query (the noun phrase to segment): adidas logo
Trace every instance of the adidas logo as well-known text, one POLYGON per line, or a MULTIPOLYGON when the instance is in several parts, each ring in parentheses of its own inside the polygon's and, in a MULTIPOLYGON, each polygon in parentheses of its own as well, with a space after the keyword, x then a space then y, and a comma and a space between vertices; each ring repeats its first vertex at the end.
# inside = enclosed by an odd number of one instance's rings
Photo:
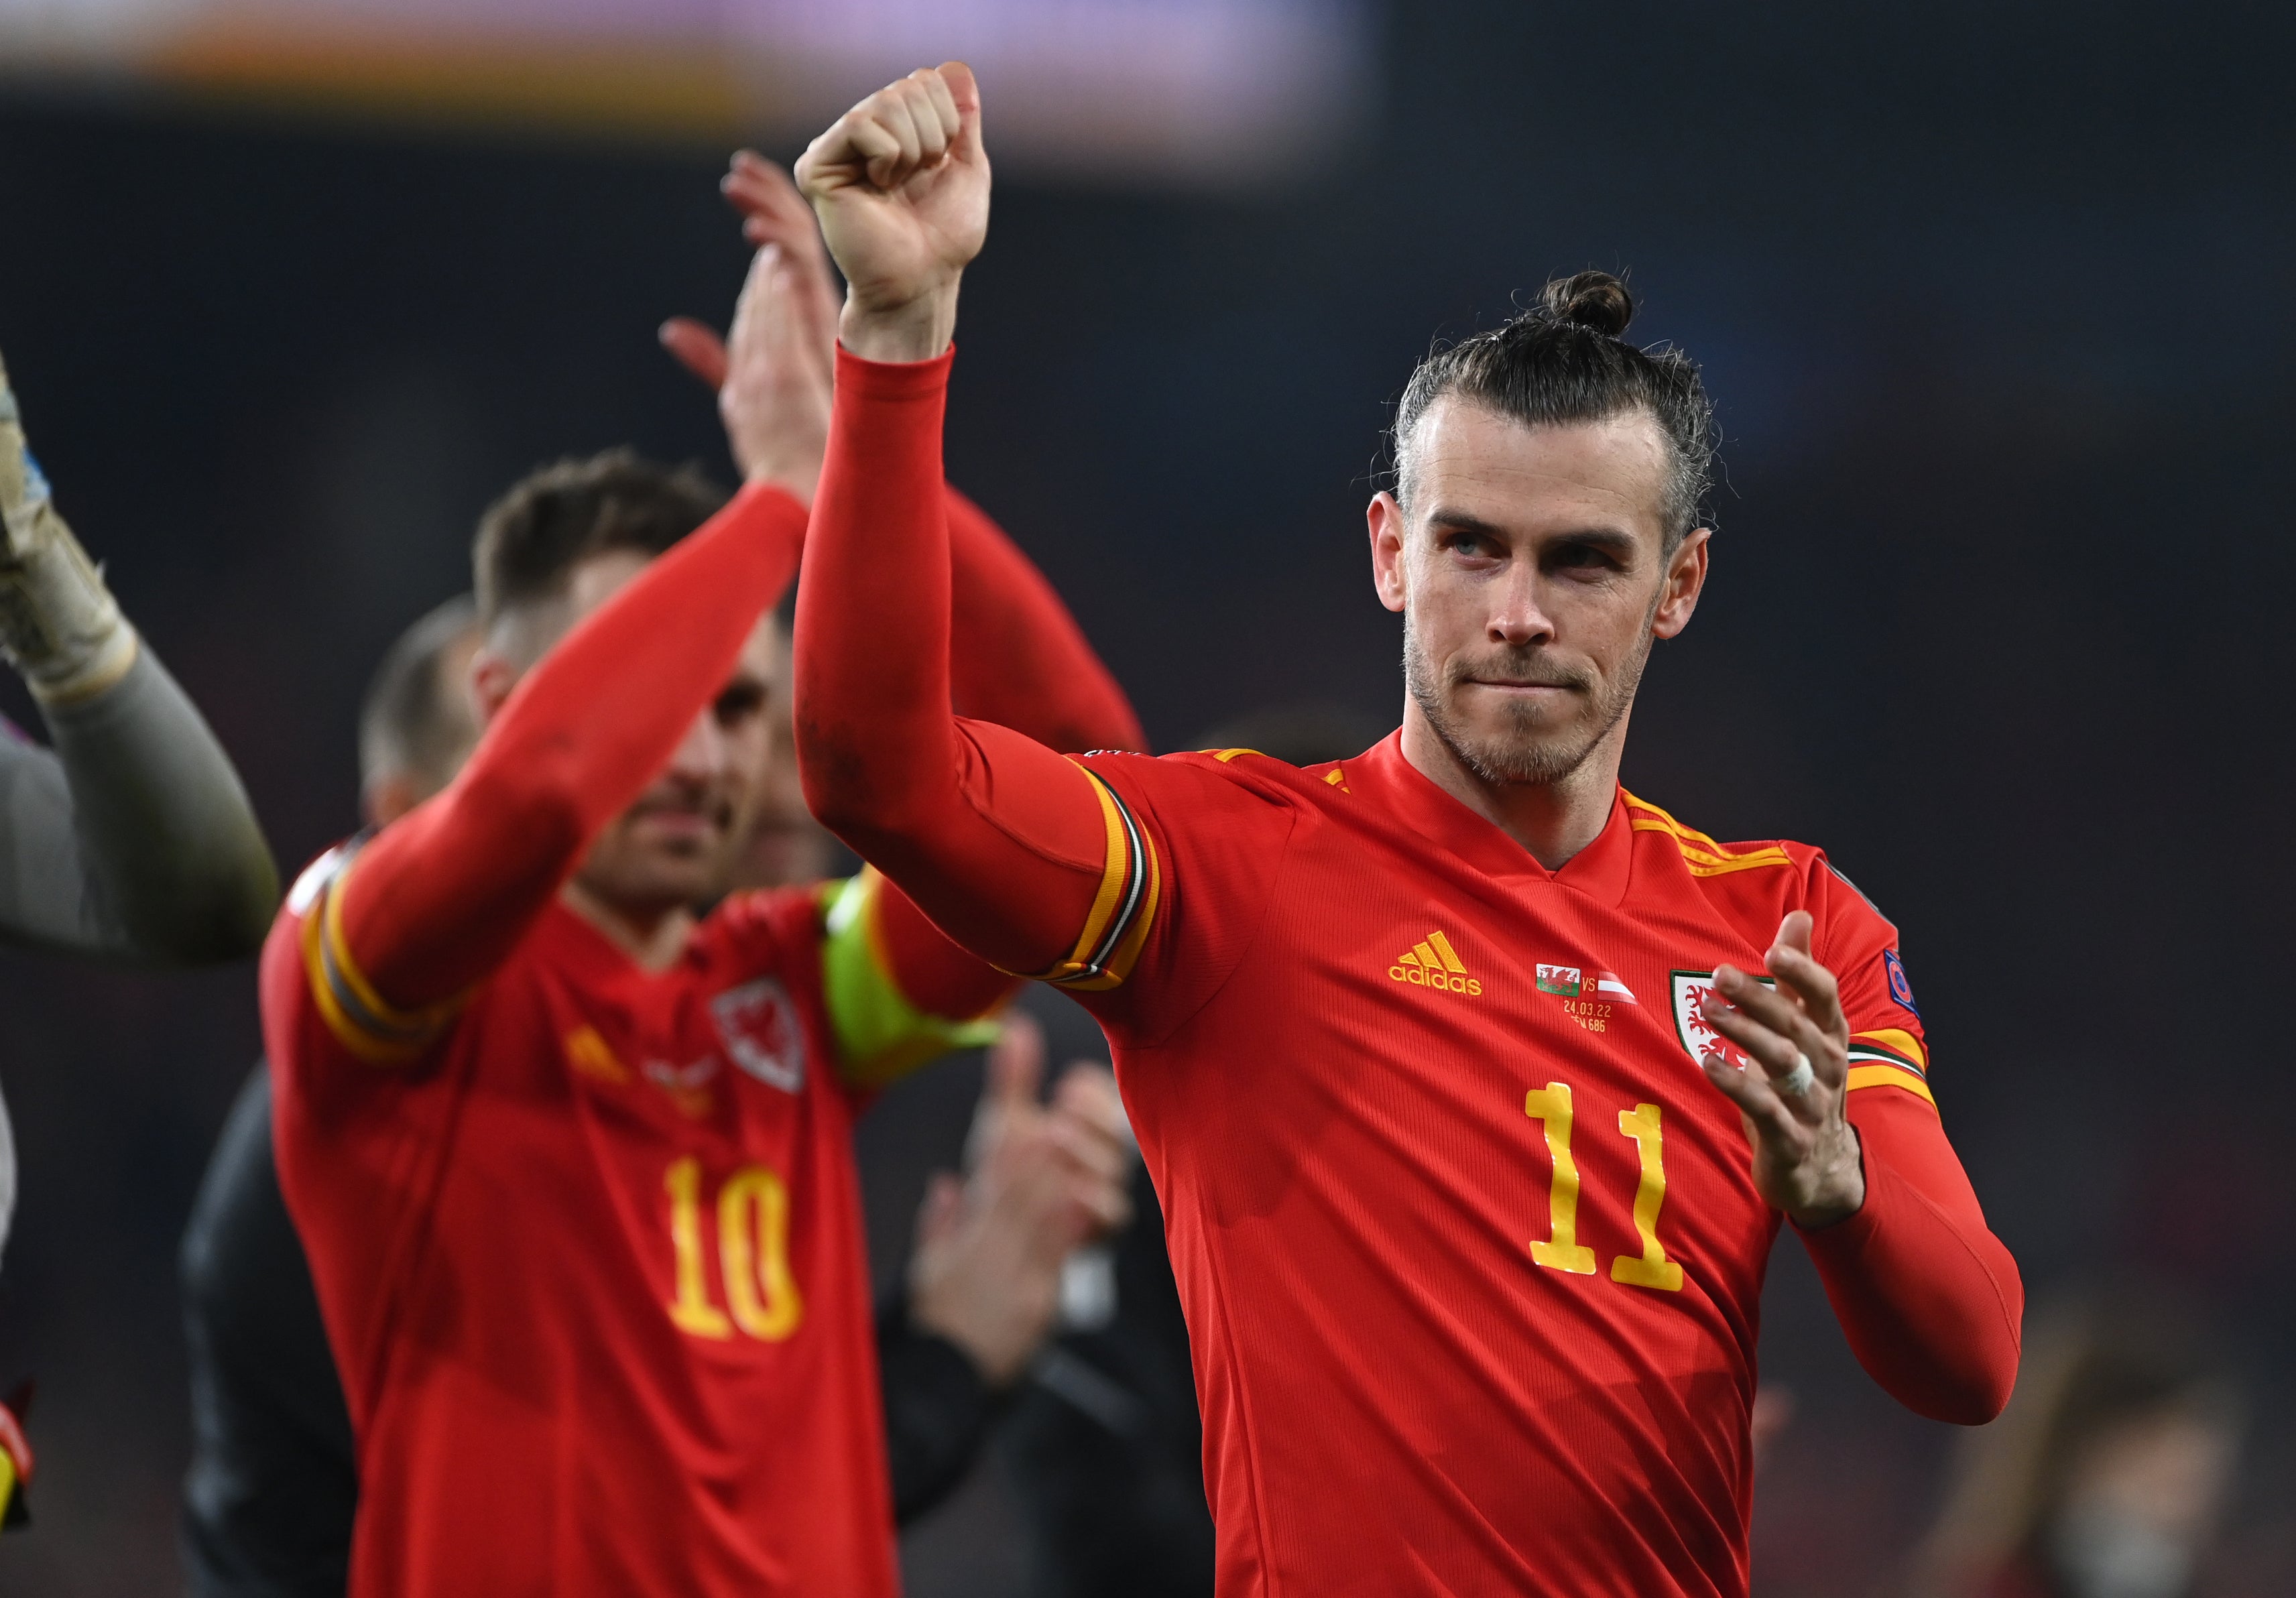
POLYGON ((1403 954, 1388 970, 1391 980, 1478 997, 1483 991, 1480 981, 1466 975, 1465 968, 1445 935, 1437 930, 1403 954))

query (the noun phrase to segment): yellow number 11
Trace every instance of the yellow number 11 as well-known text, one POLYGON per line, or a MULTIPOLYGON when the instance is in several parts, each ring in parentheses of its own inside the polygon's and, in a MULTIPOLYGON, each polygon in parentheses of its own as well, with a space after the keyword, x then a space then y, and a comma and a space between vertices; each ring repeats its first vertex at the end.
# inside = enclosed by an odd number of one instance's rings
MULTIPOLYGON (((1526 1094, 1525 1115, 1541 1123, 1552 1165, 1549 1239, 1529 1244, 1536 1264, 1577 1275, 1595 1272, 1595 1255, 1577 1240, 1575 1223, 1581 1181, 1570 1149, 1573 1118, 1571 1090, 1566 1084, 1553 1083, 1526 1094)), ((1684 1281, 1680 1265, 1669 1259, 1656 1231, 1665 1192, 1660 1107, 1643 1103, 1631 1111, 1621 1111, 1618 1119, 1620 1132, 1637 1143, 1641 1173, 1632 1214, 1644 1250, 1639 1257, 1620 1256, 1613 1258, 1609 1274, 1617 1282, 1661 1291, 1679 1291, 1684 1281)))

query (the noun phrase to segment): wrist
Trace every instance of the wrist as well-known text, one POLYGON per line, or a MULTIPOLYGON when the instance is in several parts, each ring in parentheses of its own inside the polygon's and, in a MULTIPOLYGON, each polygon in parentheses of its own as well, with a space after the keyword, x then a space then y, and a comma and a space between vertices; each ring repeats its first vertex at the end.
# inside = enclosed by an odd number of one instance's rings
POLYGON ((954 334, 958 283, 955 278, 898 304, 881 305, 865 302, 855 294, 849 294, 840 317, 839 341, 849 352, 868 360, 890 364, 919 363, 935 359, 947 348, 954 334))
POLYGON ((757 457, 742 463, 744 486, 754 488, 771 488, 783 491, 809 510, 816 493, 823 463, 816 457, 805 462, 766 457, 757 457))
POLYGON ((1854 1128, 1844 1127, 1848 1142, 1846 1155, 1841 1159, 1830 1178, 1820 1184, 1808 1203, 1788 1209, 1787 1214, 1795 1225, 1805 1232, 1821 1231, 1854 1218, 1865 1207, 1868 1188, 1863 1166, 1862 1145, 1854 1128))

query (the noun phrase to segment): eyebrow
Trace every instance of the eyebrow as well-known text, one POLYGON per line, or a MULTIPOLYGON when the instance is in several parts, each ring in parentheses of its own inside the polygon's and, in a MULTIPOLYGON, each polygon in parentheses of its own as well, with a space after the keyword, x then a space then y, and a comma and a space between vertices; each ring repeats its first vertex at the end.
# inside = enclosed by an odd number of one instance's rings
MULTIPOLYGON (((1633 554, 1637 544, 1632 534, 1619 529, 1597 526, 1577 529, 1541 542, 1565 542, 1590 545, 1620 554, 1633 554)), ((1428 514, 1428 527, 1480 535, 1497 540, 1512 541, 1512 535, 1504 528, 1472 514, 1439 506, 1428 514)))

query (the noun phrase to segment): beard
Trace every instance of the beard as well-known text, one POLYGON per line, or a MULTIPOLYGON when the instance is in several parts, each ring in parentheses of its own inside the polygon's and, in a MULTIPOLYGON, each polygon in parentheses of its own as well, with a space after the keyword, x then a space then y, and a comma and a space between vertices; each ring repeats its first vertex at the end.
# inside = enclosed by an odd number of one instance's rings
POLYGON ((1560 783, 1577 772, 1631 709, 1652 642, 1646 630, 1636 651, 1608 682, 1598 682, 1591 670, 1561 666, 1538 648, 1511 649, 1503 646, 1481 657, 1456 659, 1440 667, 1429 657, 1406 610, 1403 664, 1406 687, 1432 731, 1463 766, 1488 785, 1546 786, 1560 783), (1534 707, 1513 703, 1504 708, 1500 730, 1479 733, 1457 707, 1456 699, 1471 679, 1560 687, 1578 695, 1578 714, 1560 726, 1543 726, 1534 707))

